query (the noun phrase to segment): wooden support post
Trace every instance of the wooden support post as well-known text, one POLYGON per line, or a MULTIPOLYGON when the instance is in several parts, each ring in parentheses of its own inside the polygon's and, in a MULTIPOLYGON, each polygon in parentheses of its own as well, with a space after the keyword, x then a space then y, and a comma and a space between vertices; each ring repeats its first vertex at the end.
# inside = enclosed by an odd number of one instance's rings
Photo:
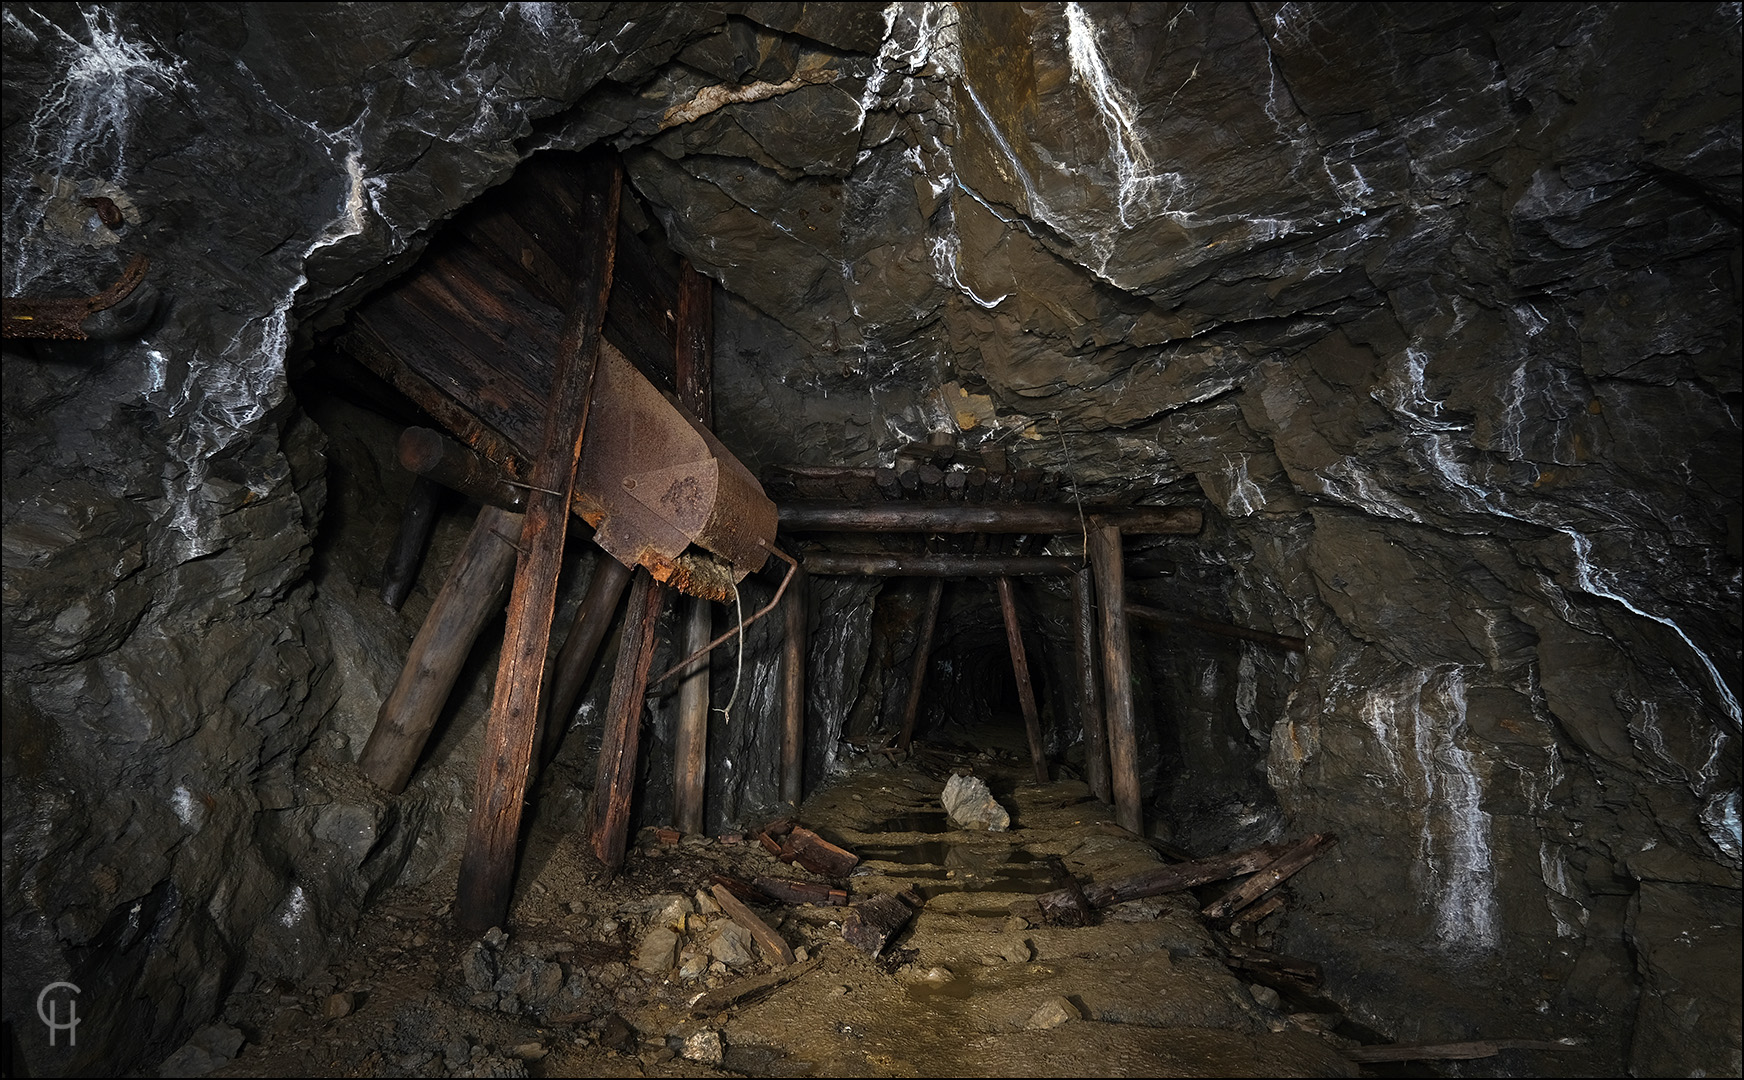
POLYGON ((1078 672, 1078 700, 1085 736, 1087 781, 1093 795, 1103 803, 1112 802, 1106 724, 1096 670, 1098 657, 1092 574, 1088 569, 1080 569, 1072 581, 1075 637, 1074 643, 1075 661, 1078 672))
MULTIPOLYGON (((687 834, 703 833, 708 717, 710 698, 710 653, 698 659, 680 676, 678 710, 674 752, 675 790, 673 819, 677 828, 687 834)), ((698 598, 687 598, 682 608, 684 625, 681 655, 688 655, 706 646, 712 638, 712 602, 698 598)))
POLYGON ((996 580, 1006 633, 1037 782, 1046 784, 1049 779, 1048 766, 1026 653, 1017 614, 1012 579, 1002 576, 996 580))
MULTIPOLYGON (((674 758, 674 823, 682 832, 694 834, 703 832, 710 677, 710 655, 697 659, 681 677, 674 758)), ((712 426, 712 282, 684 260, 680 268, 677 336, 675 361, 680 407, 705 426, 712 426)), ((713 635, 710 602, 693 598, 684 605, 683 656, 705 647, 713 635)))
POLYGON ((442 490, 441 485, 419 475, 414 481, 393 547, 383 566, 380 597, 394 612, 400 609, 416 581, 417 572, 436 521, 442 490))
POLYGON ((375 784, 396 795, 404 789, 479 632, 506 600, 516 557, 514 542, 523 523, 519 514, 488 506, 481 509, 471 532, 415 638, 395 686, 379 710, 377 722, 358 762, 362 771, 375 784))
POLYGON ((576 219, 580 257, 554 364, 552 390, 539 451, 531 463, 527 509, 491 712, 480 757, 470 826, 460 868, 455 918, 462 931, 473 935, 505 922, 510 904, 523 805, 539 714, 539 703, 574 480, 589 412, 601 327, 611 286, 622 179, 615 162, 595 158, 587 168, 576 219))
POLYGON ((596 564, 586 593, 574 616, 558 656, 553 664, 549 687, 542 705, 541 761, 549 761, 556 753, 565 727, 594 663, 631 575, 630 570, 602 551, 596 551, 596 564))
POLYGON ((903 724, 898 746, 904 753, 910 748, 917 724, 919 708, 930 659, 942 594, 943 578, 932 578, 930 583, 919 631, 912 665, 911 684, 905 707, 903 724))
POLYGON ((1129 635, 1124 608, 1124 579, 1120 526, 1103 524, 1090 531, 1090 551, 1100 605, 1110 768, 1117 824, 1141 837, 1144 833, 1144 819, 1137 763, 1137 748, 1129 635))
POLYGON ((627 829, 636 776, 640 726, 649 669, 654 649, 656 625, 668 588, 654 581, 645 569, 636 570, 626 611, 624 640, 618 656, 598 762, 592 808, 591 834, 594 852, 604 865, 614 870, 623 863, 627 841, 627 829))
POLYGON ((805 697, 805 667, 808 644, 808 576, 802 571, 795 571, 784 600, 785 634, 783 666, 783 731, 781 745, 780 791, 782 801, 793 807, 798 807, 803 794, 805 697))

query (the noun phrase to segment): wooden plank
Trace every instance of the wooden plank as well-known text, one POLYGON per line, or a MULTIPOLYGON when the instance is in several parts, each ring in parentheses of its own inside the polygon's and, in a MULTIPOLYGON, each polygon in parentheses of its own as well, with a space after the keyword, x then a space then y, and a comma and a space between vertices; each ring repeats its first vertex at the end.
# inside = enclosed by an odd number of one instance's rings
MULTIPOLYGON (((703 832, 710 679, 710 655, 703 655, 680 678, 674 753, 674 821, 683 832, 695 834, 703 832)), ((686 260, 681 267, 675 364, 680 408, 706 427, 712 427, 712 281, 695 271, 686 260)), ((684 609, 684 656, 706 647, 712 636, 712 609, 708 600, 689 597, 684 609)))
POLYGON ((849 896, 846 890, 819 883, 758 876, 752 883, 757 891, 764 897, 792 905, 811 903, 826 906, 848 906, 849 896))
POLYGON ((783 724, 781 748, 780 789, 782 802, 797 808, 803 796, 805 697, 805 666, 808 643, 808 576, 802 571, 795 571, 784 598, 785 632, 783 659, 783 724))
POLYGON ((768 962, 774 965, 789 965, 795 962, 796 956, 790 945, 772 928, 758 916, 730 890, 719 885, 713 885, 710 890, 718 904, 731 920, 750 932, 768 962))
POLYGON ((1090 531, 1089 546, 1100 605, 1111 779, 1118 825, 1138 835, 1144 835, 1142 795, 1137 766, 1137 746, 1129 636, 1124 609, 1124 581, 1120 527, 1104 524, 1090 531))
POLYGON ((383 566, 380 598, 395 612, 400 609, 416 581, 418 571, 435 524, 442 493, 441 485, 419 474, 414 480, 393 546, 383 566))
POLYGON ((1019 696, 1019 700, 1030 748, 1036 782, 1044 784, 1050 780, 1042 734, 1026 653, 1016 609, 1012 579, 1001 575, 996 582, 1006 634, 1019 696))
POLYGON ((1072 586, 1074 609, 1074 659, 1078 674, 1077 697, 1085 738, 1087 783, 1093 795, 1104 804, 1112 802, 1106 726, 1096 669, 1098 656, 1092 573, 1082 566, 1074 576, 1072 586))
POLYGON ((456 916, 462 931, 474 934, 507 921, 523 805, 539 715, 539 702, 575 474, 584 437, 599 346, 599 328, 611 286, 615 230, 622 179, 614 161, 593 160, 586 181, 583 259, 564 326, 539 452, 531 462, 530 487, 504 641, 474 794, 473 813, 460 868, 456 916))
POLYGON ((404 790, 478 634, 504 605, 517 555, 514 541, 521 531, 522 515, 488 506, 480 511, 470 535, 450 570, 412 644, 397 682, 378 712, 377 722, 359 759, 360 770, 374 783, 395 795, 404 790))
MULTIPOLYGON (((1075 503, 930 503, 907 501, 868 505, 798 500, 780 506, 780 527, 790 531, 1078 534, 1085 525, 1082 509, 1075 503)), ((1202 526, 1202 510, 1185 507, 1136 507, 1099 510, 1092 515, 1091 526, 1102 524, 1138 534, 1197 534, 1202 526)), ((899 479, 907 489, 914 471, 900 472, 899 479)), ((918 489, 919 479, 916 475, 912 485, 918 489)))
POLYGON ((594 854, 612 871, 622 865, 625 854, 629 814, 635 785, 640 730, 648 674, 655 642, 655 628, 668 591, 640 568, 635 572, 625 616, 625 633, 614 676, 596 772, 591 831, 594 854))
POLYGON ((1335 845, 1337 841, 1333 834, 1313 834, 1302 841, 1222 898, 1206 906, 1202 911, 1205 916, 1216 919, 1226 918, 1252 903, 1335 845))
POLYGON ((793 827, 782 839, 780 857, 783 861, 797 862, 806 869, 826 877, 845 878, 860 861, 857 855, 825 840, 813 831, 802 827, 793 827))
POLYGON ((930 583, 918 635, 911 673, 911 682, 904 712, 904 719, 898 746, 904 753, 910 748, 917 724, 919 708, 928 669, 942 595, 943 579, 934 578, 930 583))

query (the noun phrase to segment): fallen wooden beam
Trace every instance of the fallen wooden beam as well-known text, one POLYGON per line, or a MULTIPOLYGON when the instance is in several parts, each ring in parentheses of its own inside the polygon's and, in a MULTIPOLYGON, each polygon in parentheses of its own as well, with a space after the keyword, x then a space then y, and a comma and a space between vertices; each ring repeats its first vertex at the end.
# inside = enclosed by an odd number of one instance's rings
POLYGON ((1367 1046, 1343 1049, 1338 1052, 1358 1064, 1426 1060, 1472 1060, 1490 1057, 1509 1049, 1548 1051, 1567 1051, 1579 1044, 1572 1041, 1554 1041, 1519 1039, 1494 1039, 1453 1043, 1367 1046))
MULTIPOLYGON (((1082 886, 1079 894, 1091 907, 1100 909, 1120 902, 1179 891, 1255 872, 1271 864, 1291 849, 1283 845, 1264 845, 1254 848, 1191 862, 1160 865, 1137 874, 1107 882, 1097 882, 1082 886)), ((1057 889, 1036 897, 1044 913, 1053 915, 1077 908, 1077 900, 1070 889, 1057 889)))
POLYGON ((470 534, 412 643, 396 684, 378 711, 378 718, 359 760, 360 770, 374 783, 391 793, 403 792, 479 633, 501 608, 507 596, 516 557, 515 539, 521 531, 522 515, 488 506, 481 509, 470 534))
MULTIPOLYGON (((1202 529, 1202 510, 1190 507, 1139 507, 1085 511, 1074 503, 952 503, 898 502, 865 506, 831 502, 795 501, 779 506, 780 528, 792 531, 1077 534, 1086 527, 1107 526, 1138 534, 1196 534, 1202 529)), ((916 474, 899 472, 899 480, 916 474)))
POLYGON ((1217 919, 1227 918, 1258 899, 1284 880, 1307 865, 1337 843, 1334 834, 1313 834, 1294 846, 1222 898, 1206 906, 1201 912, 1207 917, 1217 919))
POLYGON ((519 544, 524 553, 518 565, 474 796, 472 818, 460 867, 456 917, 462 931, 475 934, 507 921, 524 798, 537 728, 548 644, 576 471, 582 450, 599 350, 599 332, 611 286, 622 177, 615 162, 594 158, 589 162, 576 224, 581 254, 554 362, 555 368, 539 451, 531 463, 528 507, 519 544))
POLYGON ((781 936, 757 915, 729 889, 717 884, 710 889, 717 903, 733 922, 737 923, 750 933, 767 960, 773 965, 789 965, 795 962, 796 956, 793 950, 781 936))

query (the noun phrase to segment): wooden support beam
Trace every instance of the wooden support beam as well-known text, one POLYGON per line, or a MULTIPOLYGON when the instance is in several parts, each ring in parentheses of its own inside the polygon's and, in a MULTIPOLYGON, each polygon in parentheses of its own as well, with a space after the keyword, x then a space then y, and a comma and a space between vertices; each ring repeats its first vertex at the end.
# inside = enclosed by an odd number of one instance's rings
POLYGON ((516 558, 515 539, 521 531, 521 515, 486 505, 480 512, 469 536, 412 643, 397 682, 378 712, 378 719, 358 762, 361 770, 375 784, 396 795, 405 788, 477 636, 506 601, 516 558))
POLYGON ((602 642, 613 621, 618 606, 631 575, 630 570, 596 548, 595 566, 588 590, 576 611, 558 656, 552 665, 550 683, 542 708, 541 760, 549 761, 557 751, 564 729, 590 673, 602 642))
MULTIPOLYGON (((681 675, 674 753, 674 823, 685 833, 697 834, 703 832, 711 654, 704 654, 681 675)), ((675 364, 680 408, 704 425, 712 428, 712 281, 682 260, 678 290, 678 318, 675 364)), ((683 607, 683 656, 705 647, 712 636, 712 610, 708 600, 689 598, 683 607)))
POLYGON ((624 640, 618 656, 597 766, 591 824, 592 844, 596 857, 613 871, 623 863, 627 841, 627 830, 636 777, 639 737, 648 673, 654 649, 656 624, 668 591, 666 586, 654 581, 644 568, 635 572, 626 611, 624 640))
POLYGON ((1140 836, 1144 834, 1142 795, 1137 766, 1137 747, 1129 634, 1124 607, 1124 581, 1121 530, 1117 525, 1103 524, 1089 533, 1090 552, 1101 610, 1101 626, 1111 779, 1118 825, 1140 836))
POLYGON ((419 475, 414 481, 393 547, 384 563, 380 593, 381 598, 394 612, 400 609, 416 581, 417 573, 436 521, 442 490, 440 485, 419 475))
POLYGON ((1078 703, 1085 736, 1087 782, 1093 795, 1105 804, 1112 802, 1106 720, 1102 704, 1096 669, 1098 656, 1092 573, 1088 568, 1081 568, 1072 579, 1072 592, 1074 607, 1074 657, 1078 675, 1078 703))
POLYGON ((554 362, 554 374, 539 452, 531 463, 529 493, 505 635, 475 788, 472 818, 460 867, 456 917, 462 931, 475 934, 507 921, 523 805, 537 725, 546 657, 575 476, 588 417, 602 322, 611 285, 622 178, 615 161, 593 158, 587 163, 575 225, 580 243, 580 258, 554 362))
MULTIPOLYGON (((1111 525, 1131 534, 1197 534, 1202 526, 1202 510, 1189 507, 1136 507, 1120 509, 1083 509, 1074 503, 989 503, 983 504, 899 502, 861 506, 834 502, 796 501, 779 506, 780 528, 791 531, 1078 534, 1085 526, 1111 525)), ((921 483, 917 473, 898 473, 903 487, 912 489, 904 477, 915 474, 914 489, 921 483)))
POLYGON ((430 428, 410 427, 403 431, 398 441, 398 454, 401 465, 420 476, 483 502, 519 512, 525 509, 526 489, 513 486, 504 479, 499 469, 468 448, 430 428))
POLYGON ((1202 909, 1202 914, 1209 918, 1218 919, 1227 918, 1253 902, 1312 861, 1338 842, 1333 834, 1312 834, 1223 897, 1202 909))
POLYGON ((943 578, 934 578, 930 582, 917 638, 911 673, 911 683, 905 707, 903 724, 898 746, 904 753, 910 748, 917 724, 919 707, 928 670, 942 596, 943 578))
POLYGON ((783 729, 781 747, 780 791, 782 801, 797 808, 803 797, 805 697, 805 667, 808 644, 808 577, 803 570, 796 570, 784 598, 785 634, 783 661, 783 729))
POLYGON ((1002 576, 996 579, 997 588, 1023 716, 1037 782, 1045 784, 1049 779, 1045 750, 1027 657, 1017 613, 1013 586, 1010 578, 1002 576))
POLYGON ((1166 626, 1188 626, 1213 635, 1252 641, 1274 649, 1299 653, 1305 650, 1305 638, 1254 630, 1128 602, 1124 607, 1131 618, 1166 626))
POLYGON ((804 564, 808 572, 822 576, 897 576, 939 578, 960 577, 999 577, 1074 574, 1083 566, 1081 560, 1049 556, 1001 556, 929 553, 910 555, 813 552, 805 556, 804 564))

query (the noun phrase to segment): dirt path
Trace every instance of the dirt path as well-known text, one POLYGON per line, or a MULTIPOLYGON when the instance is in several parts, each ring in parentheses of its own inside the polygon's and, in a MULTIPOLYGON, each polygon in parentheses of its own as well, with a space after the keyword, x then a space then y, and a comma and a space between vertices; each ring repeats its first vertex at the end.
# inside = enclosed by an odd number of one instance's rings
POLYGON ((695 1076, 1172 1075, 1355 1076, 1324 1029, 1337 1017, 1283 1015, 1229 972, 1190 895, 1145 899, 1108 909, 1097 926, 1045 926, 1033 897, 1053 887, 1061 865, 1083 880, 1106 880, 1156 864, 1152 847, 1112 825, 1111 813, 1078 782, 1019 783, 1028 766, 1003 755, 933 752, 917 763, 864 767, 807 801, 797 819, 862 858, 844 885, 856 901, 906 890, 926 903, 876 959, 842 939, 842 907, 764 905, 755 908, 796 951, 800 961, 780 973, 703 893, 715 873, 821 880, 766 853, 752 838, 690 838, 668 845, 646 830, 617 878, 606 883, 581 839, 541 820, 534 827, 509 933, 458 941, 448 927, 448 892, 392 894, 373 910, 343 960, 305 986, 251 986, 232 994, 221 1024, 194 1040, 217 1046, 204 1062, 184 1049, 182 1066, 220 1076, 695 1076), (1013 818, 1009 832, 952 828, 938 803, 944 768, 955 762, 985 778, 1013 818), (780 984, 722 1006, 746 987, 780 984))

